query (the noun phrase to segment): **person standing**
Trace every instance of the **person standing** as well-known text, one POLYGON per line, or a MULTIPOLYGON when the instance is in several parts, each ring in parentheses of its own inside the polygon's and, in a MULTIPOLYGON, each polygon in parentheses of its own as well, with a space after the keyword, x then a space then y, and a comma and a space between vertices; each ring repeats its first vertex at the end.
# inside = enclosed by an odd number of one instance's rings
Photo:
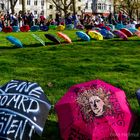
POLYGON ((37 25, 38 23, 38 14, 36 12, 34 15, 34 24, 37 25))
POLYGON ((74 28, 76 28, 77 24, 79 21, 77 14, 76 12, 75 15, 73 14, 72 18, 74 22, 74 28))
POLYGON ((120 10, 118 17, 118 22, 121 23, 122 23, 122 12, 120 10))

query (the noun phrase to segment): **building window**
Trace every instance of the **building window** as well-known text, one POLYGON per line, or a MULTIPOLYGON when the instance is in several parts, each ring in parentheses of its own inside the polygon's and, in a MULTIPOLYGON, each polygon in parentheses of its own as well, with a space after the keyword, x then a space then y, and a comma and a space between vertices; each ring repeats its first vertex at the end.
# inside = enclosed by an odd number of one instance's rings
POLYGON ((44 0, 41 0, 41 6, 44 6, 44 0))
POLYGON ((101 4, 101 10, 104 10, 104 4, 101 4))
POLYGON ((41 15, 44 15, 44 10, 42 10, 41 13, 41 15))
POLYGON ((98 3, 98 9, 101 10, 101 3, 98 3))
POLYGON ((78 8, 79 12, 81 9, 80 5, 78 8))
POLYGON ((1 3, 0 6, 3 11, 4 9, 4 4, 1 3))
POLYGON ((37 0, 34 0, 34 5, 37 5, 37 0))
POLYGON ((52 15, 51 13, 49 16, 49 17, 51 20, 53 16, 52 15))
POLYGON ((91 9, 93 9, 93 3, 91 3, 91 9))
POLYGON ((49 9, 53 9, 53 5, 49 5, 49 9))
POLYGON ((104 10, 107 10, 107 4, 104 4, 104 10))
POLYGON ((111 5, 109 5, 109 11, 111 11, 111 5))
POLYGON ((37 11, 34 11, 34 15, 38 14, 37 13, 37 11))
POLYGON ((87 1, 85 8, 88 9, 88 3, 87 1))
POLYGON ((19 5, 23 4, 22 3, 22 0, 19 0, 19 5))
POLYGON ((27 0, 27 5, 30 5, 30 0, 27 0))
POLYGON ((78 7, 78 11, 81 11, 81 7, 79 5, 78 7))

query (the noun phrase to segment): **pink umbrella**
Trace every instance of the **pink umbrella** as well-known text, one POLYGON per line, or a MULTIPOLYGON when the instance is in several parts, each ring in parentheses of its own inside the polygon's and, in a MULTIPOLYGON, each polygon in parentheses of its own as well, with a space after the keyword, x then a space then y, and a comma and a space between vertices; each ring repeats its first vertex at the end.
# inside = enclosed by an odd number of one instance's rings
POLYGON ((127 140, 134 120, 134 116, 126 99, 125 92, 111 85, 100 80, 94 80, 92 81, 91 81, 72 86, 66 94, 56 103, 55 107, 58 117, 58 118, 60 129, 61 136, 63 140, 101 140, 105 139, 107 140, 111 139, 116 140, 127 140))

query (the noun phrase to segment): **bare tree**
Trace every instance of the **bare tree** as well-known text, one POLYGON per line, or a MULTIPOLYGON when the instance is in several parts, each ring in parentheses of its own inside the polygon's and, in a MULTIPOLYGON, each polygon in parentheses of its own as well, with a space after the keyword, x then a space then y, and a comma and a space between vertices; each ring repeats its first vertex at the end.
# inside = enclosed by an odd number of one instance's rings
MULTIPOLYGON (((72 7, 72 5, 76 3, 74 1, 76 0, 52 0, 53 3, 56 7, 58 11, 63 11, 65 19, 68 13, 68 11, 71 5, 72 7)), ((74 9, 75 9, 75 8, 74 7, 74 9)))
POLYGON ((127 13, 131 19, 136 13, 136 12, 140 7, 140 0, 118 0, 120 5, 120 9, 126 12, 127 12, 127 13))
POLYGON ((1 0, 2 8, 3 11, 9 11, 9 0, 1 0))
POLYGON ((15 6, 18 0, 9 0, 10 4, 10 8, 12 13, 16 12, 15 11, 15 6))

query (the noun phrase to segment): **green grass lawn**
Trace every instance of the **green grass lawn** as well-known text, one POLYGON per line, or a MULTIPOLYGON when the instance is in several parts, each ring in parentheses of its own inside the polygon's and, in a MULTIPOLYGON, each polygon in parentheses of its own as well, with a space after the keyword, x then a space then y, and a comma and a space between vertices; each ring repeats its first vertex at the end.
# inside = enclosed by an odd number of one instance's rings
MULTIPOLYGON (((63 42, 59 45, 55 45, 50 41, 45 38, 44 34, 49 33, 56 34, 56 31, 51 31, 47 32, 34 32, 34 33, 42 38, 46 42, 46 46, 43 46, 31 36, 33 32, 23 33, 0 33, 0 86, 12 79, 27 80, 33 82, 37 82, 43 89, 48 98, 53 106, 66 92, 72 85, 91 80, 96 79, 101 79, 125 91, 127 97, 132 109, 140 120, 140 111, 138 103, 136 97, 135 93, 138 88, 140 88, 140 38, 136 37, 130 38, 127 42, 117 38, 111 40, 97 41, 93 40, 89 42, 83 41, 76 37, 75 31, 64 31, 64 33, 68 34, 71 38, 73 42, 72 44, 67 44, 63 42), (16 48, 4 37, 11 35, 20 39, 24 46, 24 48, 16 48), (48 83, 52 83, 52 87, 48 87, 48 83)), ((57 117, 54 108, 52 106, 44 131, 43 136, 39 139, 46 140, 60 140, 59 131, 57 117)), ((137 133, 140 132, 139 119, 133 129, 133 133, 137 133)))

